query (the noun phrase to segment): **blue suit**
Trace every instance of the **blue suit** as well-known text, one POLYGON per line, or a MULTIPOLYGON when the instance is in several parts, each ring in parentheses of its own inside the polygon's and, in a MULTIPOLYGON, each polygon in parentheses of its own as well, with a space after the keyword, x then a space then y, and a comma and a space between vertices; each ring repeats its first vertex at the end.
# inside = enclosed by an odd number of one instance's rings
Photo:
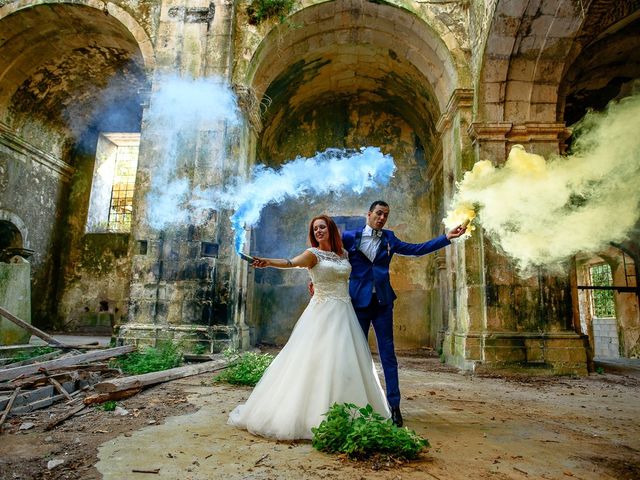
POLYGON ((449 245, 450 241, 443 235, 424 243, 414 244, 401 242, 391 230, 383 230, 379 248, 372 263, 359 249, 362 237, 362 229, 358 230, 345 231, 342 236, 344 247, 348 254, 352 269, 349 284, 349 291, 356 314, 366 337, 373 322, 379 353, 384 373, 388 400, 390 407, 398 407, 400 403, 397 360, 395 354, 393 339, 393 302, 397 298, 391 286, 389 274, 389 265, 394 254, 410 256, 422 256, 449 245))

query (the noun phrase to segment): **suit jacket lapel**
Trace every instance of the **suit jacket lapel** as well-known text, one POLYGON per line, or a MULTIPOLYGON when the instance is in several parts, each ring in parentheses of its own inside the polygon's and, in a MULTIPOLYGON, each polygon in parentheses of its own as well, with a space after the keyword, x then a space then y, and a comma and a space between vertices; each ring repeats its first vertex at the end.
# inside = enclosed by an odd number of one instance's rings
POLYGON ((360 254, 362 258, 371 263, 373 263, 360 249, 360 247, 362 239, 362 230, 357 230, 355 233, 355 246, 356 252, 360 254))
POLYGON ((356 250, 360 251, 360 246, 362 238, 362 230, 357 230, 355 233, 355 246, 356 250))
POLYGON ((389 245, 386 234, 383 230, 380 244, 374 260, 374 262, 385 255, 389 255, 389 245))

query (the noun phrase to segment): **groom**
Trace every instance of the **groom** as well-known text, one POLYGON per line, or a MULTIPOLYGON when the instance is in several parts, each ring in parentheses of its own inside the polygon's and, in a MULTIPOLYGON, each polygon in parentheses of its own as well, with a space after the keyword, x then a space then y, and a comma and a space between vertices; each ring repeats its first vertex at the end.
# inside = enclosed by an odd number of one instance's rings
POLYGON ((390 262, 394 254, 413 256, 422 256, 451 244, 450 239, 458 237, 465 233, 466 227, 458 226, 447 233, 425 243, 416 244, 406 243, 398 239, 391 230, 382 230, 387 221, 390 209, 386 202, 377 199, 368 209, 366 226, 361 230, 345 231, 342 236, 344 247, 348 254, 352 269, 349 284, 350 295, 359 321, 366 337, 368 337, 369 327, 373 324, 384 374, 388 401, 391 411, 393 423, 399 427, 404 425, 400 410, 400 396, 397 361, 394 349, 393 334, 393 302, 397 298, 390 284, 389 269, 390 262))

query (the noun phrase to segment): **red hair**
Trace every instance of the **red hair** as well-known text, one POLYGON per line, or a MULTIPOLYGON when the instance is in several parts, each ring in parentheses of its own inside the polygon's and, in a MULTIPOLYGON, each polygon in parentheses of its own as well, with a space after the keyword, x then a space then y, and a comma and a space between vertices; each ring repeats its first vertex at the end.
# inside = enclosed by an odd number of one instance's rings
POLYGON ((308 237, 310 245, 313 247, 318 247, 319 243, 315 237, 313 229, 314 222, 317 220, 323 220, 327 224, 331 249, 335 253, 341 255, 343 251, 343 245, 340 232, 337 226, 331 217, 325 214, 314 217, 311 221, 309 227, 309 233, 308 237))

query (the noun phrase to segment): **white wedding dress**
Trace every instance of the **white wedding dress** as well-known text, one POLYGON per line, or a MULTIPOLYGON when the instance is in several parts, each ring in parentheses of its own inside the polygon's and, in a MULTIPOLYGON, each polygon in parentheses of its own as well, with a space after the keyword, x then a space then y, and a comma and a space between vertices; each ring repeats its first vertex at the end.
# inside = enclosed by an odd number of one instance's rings
POLYGON ((238 406, 231 412, 228 423, 247 430, 254 434, 282 440, 312 439, 311 428, 320 425, 324 415, 334 403, 352 403, 362 407, 370 403, 375 411, 387 418, 391 415, 373 363, 369 347, 358 321, 349 296, 348 281, 351 267, 346 256, 311 248, 318 260, 317 264, 309 270, 314 287, 314 295, 298 321, 287 343, 268 368, 244 405, 238 406))

